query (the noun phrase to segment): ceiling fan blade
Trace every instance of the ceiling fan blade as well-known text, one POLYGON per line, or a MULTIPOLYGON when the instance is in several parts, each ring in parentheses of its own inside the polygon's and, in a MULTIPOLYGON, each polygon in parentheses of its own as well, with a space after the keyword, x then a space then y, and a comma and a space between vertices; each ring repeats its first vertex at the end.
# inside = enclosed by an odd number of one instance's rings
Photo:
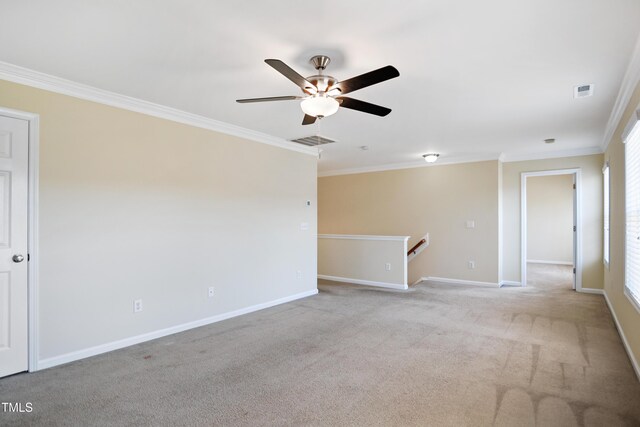
POLYGON ((366 102, 352 98, 346 97, 336 97, 337 100, 341 101, 340 107, 351 109, 379 116, 385 116, 389 114, 392 110, 388 108, 366 102))
POLYGON ((305 114, 304 119, 303 117, 302 125, 307 125, 315 123, 316 119, 316 117, 305 114))
POLYGON ((317 89, 316 86, 307 80, 283 62, 277 59, 266 59, 265 62, 290 80, 304 91, 308 93, 313 94, 317 93, 317 89))
POLYGON ((266 102, 273 101, 278 101, 293 100, 304 99, 304 97, 294 96, 280 96, 276 97, 265 97, 261 98, 239 99, 235 102, 242 103, 266 102))
POLYGON ((342 81, 333 86, 333 88, 339 88, 341 94, 345 94, 394 78, 399 76, 399 72, 394 66, 389 65, 379 69, 342 81))

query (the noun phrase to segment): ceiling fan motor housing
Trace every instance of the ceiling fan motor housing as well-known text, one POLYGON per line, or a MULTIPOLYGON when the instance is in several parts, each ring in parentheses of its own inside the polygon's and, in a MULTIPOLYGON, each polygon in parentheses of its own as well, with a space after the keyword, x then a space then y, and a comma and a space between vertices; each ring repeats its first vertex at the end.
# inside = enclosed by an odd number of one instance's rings
POLYGON ((309 62, 313 65, 316 70, 321 71, 325 69, 329 64, 331 60, 328 56, 320 55, 316 55, 311 58, 309 62))
POLYGON ((306 80, 312 83, 318 89, 318 93, 321 94, 325 93, 326 91, 337 83, 338 83, 338 80, 331 76, 325 75, 314 75, 306 78, 306 80))

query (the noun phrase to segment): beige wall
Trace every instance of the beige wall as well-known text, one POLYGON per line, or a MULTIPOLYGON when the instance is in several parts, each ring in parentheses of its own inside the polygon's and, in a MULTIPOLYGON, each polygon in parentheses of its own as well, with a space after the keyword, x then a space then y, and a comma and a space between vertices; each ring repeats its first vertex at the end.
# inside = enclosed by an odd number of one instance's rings
POLYGON ((625 268, 624 258, 625 254, 625 205, 624 160, 624 146, 621 139, 621 135, 633 112, 640 107, 640 84, 638 84, 605 153, 605 160, 609 160, 610 168, 610 186, 611 190, 610 207, 610 267, 604 271, 604 286, 606 294, 634 356, 637 365, 640 362, 640 314, 624 294, 625 268))
POLYGON ((550 176, 534 176, 527 178, 527 260, 544 261, 563 263, 573 263, 573 175, 552 175, 550 176))
POLYGON ((0 81, 0 106, 40 114, 40 236, 39 307, 40 359, 50 358, 279 299, 316 289, 316 157, 37 89, 0 81), (133 314, 133 300, 141 297, 145 311, 133 314), (207 298, 208 286, 215 286, 215 298, 207 298), (309 222, 309 230, 301 231, 300 222, 309 222), (296 271, 301 270, 303 279, 296 279, 296 271))
POLYGON ((320 233, 339 234, 410 235, 409 247, 416 243, 425 233, 430 232, 430 246, 414 259, 409 265, 409 283, 426 276, 496 283, 498 279, 498 161, 487 161, 466 164, 444 165, 380 172, 326 177, 318 179, 318 225, 320 233), (466 220, 474 220, 476 228, 466 229, 466 220), (469 260, 475 261, 476 268, 472 270, 466 267, 469 260))
POLYGON ((603 154, 595 155, 539 160, 503 163, 503 279, 508 281, 520 282, 520 209, 521 173, 538 171, 581 168, 582 182, 582 248, 583 259, 582 282, 583 288, 601 289, 603 285, 602 242, 602 171, 603 154))
POLYGON ((397 287, 406 287, 406 253, 408 249, 403 237, 350 236, 340 235, 335 237, 320 234, 318 238, 318 275, 325 279, 345 281, 353 283, 376 285, 391 284, 397 287), (388 263, 389 269, 385 268, 388 263))

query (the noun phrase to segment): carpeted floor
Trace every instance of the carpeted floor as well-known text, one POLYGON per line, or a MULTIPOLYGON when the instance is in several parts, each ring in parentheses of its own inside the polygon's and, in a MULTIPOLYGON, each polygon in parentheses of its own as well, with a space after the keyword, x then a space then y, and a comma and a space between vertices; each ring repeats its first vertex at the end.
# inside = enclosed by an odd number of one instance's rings
POLYGON ((33 402, 32 414, 0 414, 0 425, 284 425, 406 425, 589 426, 640 425, 640 388, 602 296, 576 293, 570 289, 571 275, 562 269, 531 265, 529 287, 495 289, 424 282, 405 292, 329 283, 320 284, 320 295, 34 374, 21 374, 0 380, 0 402, 33 402))

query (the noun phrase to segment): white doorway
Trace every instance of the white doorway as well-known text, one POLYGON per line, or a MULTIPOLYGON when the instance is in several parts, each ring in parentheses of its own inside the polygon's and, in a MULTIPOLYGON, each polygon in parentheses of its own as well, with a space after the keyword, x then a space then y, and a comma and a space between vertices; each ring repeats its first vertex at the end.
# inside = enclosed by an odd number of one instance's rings
MULTIPOLYGON (((534 172, 525 172, 521 174, 521 285, 526 286, 528 281, 527 262, 556 265, 566 265, 572 273, 572 288, 578 291, 582 291, 581 231, 580 203, 581 179, 580 169, 568 169, 534 172), (565 199, 556 201, 558 211, 555 217, 547 211, 546 223, 533 225, 529 221, 529 215, 532 215, 531 222, 535 221, 529 203, 535 203, 529 196, 528 185, 531 186, 532 196, 537 185, 546 184, 542 177, 548 177, 548 183, 556 182, 560 185, 567 185, 568 189, 556 190, 556 194, 560 194, 565 199), (549 241, 549 235, 554 237, 549 241)), ((550 187, 548 195, 547 210, 553 201, 553 192, 550 187)))
POLYGON ((37 158, 36 148, 38 120, 36 115, 0 108, 0 377, 36 369, 35 320, 35 289, 30 285, 35 284, 36 268, 29 258, 35 254, 35 218, 33 210, 35 206, 35 172, 32 168, 37 158))

